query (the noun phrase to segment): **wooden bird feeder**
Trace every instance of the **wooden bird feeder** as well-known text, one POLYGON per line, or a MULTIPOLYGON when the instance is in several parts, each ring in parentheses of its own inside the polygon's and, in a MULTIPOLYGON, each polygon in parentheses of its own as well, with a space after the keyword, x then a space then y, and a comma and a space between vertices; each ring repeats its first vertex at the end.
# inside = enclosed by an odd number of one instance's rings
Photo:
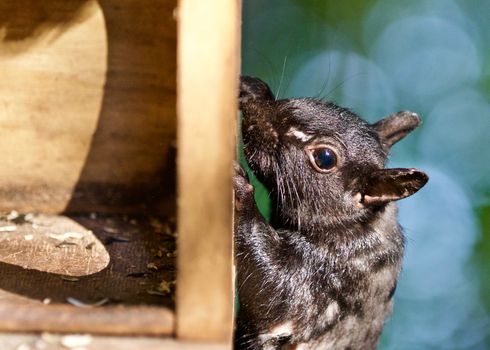
POLYGON ((224 348, 230 348, 233 327, 232 186, 239 65, 240 1, 219 0, 210 2, 195 0, 4 0, 0 4, 0 213, 0 332, 88 333, 115 336, 157 336, 178 344, 189 341, 220 344, 224 348))

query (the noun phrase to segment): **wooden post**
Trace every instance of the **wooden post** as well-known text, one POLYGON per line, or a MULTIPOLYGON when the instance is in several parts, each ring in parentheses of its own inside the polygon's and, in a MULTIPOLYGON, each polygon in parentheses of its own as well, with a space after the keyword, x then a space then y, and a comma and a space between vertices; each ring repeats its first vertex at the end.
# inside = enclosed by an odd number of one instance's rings
POLYGON ((235 129, 237 109, 239 62, 239 32, 240 2, 236 0, 217 0, 212 3, 200 0, 180 0, 178 11, 178 96, 177 100, 178 120, 178 279, 177 302, 177 334, 180 339, 215 341, 231 344, 233 325, 232 230, 232 187, 233 161, 235 157, 235 129))

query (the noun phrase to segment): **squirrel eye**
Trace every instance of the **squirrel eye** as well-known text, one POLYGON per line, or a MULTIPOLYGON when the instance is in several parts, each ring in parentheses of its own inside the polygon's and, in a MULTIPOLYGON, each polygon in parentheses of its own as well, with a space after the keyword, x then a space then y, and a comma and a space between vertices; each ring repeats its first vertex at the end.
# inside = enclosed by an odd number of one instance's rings
POLYGON ((325 172, 330 170, 334 168, 337 164, 337 157, 334 151, 327 147, 318 147, 320 148, 310 149, 310 160, 312 161, 313 165, 318 171, 325 172))

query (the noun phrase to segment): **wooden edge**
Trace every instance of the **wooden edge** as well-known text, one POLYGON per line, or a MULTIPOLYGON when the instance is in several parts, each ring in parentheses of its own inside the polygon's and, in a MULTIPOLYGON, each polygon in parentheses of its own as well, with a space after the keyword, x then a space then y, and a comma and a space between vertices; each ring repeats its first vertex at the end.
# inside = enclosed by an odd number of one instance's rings
POLYGON ((212 6, 207 1, 195 0, 180 0, 178 11, 178 93, 177 101, 178 121, 178 253, 177 314, 177 336, 181 339, 220 342, 231 345, 233 330, 233 224, 232 179, 236 145, 236 126, 239 66, 240 57, 239 50, 240 0, 214 0, 212 6))
POLYGON ((84 333, 114 335, 174 335, 174 314, 170 309, 155 307, 124 307, 120 306, 93 308, 78 308, 73 306, 60 304, 56 305, 21 305, 13 303, 0 306, 0 331, 7 332, 42 332, 65 333, 84 333))
MULTIPOLYGON (((106 350, 201 350, 225 350, 229 348, 223 344, 211 343, 207 343, 185 342, 169 338, 164 339, 156 337, 132 337, 100 336, 91 336, 86 340, 89 344, 83 347, 78 347, 75 349, 106 350)), ((0 349, 5 350, 34 349, 45 349, 54 350, 67 349, 66 344, 66 337, 71 337, 71 335, 66 336, 54 334, 27 334, 17 333, 15 334, 0 334, 0 349)))

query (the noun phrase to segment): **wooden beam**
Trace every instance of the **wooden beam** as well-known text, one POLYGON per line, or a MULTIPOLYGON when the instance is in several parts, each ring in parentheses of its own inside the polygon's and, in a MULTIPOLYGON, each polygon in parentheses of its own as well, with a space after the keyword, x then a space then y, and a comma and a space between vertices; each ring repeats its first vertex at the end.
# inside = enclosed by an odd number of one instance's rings
POLYGON ((239 37, 240 1, 218 0, 211 3, 200 0, 180 0, 178 11, 178 104, 178 233, 177 336, 184 339, 218 341, 231 344, 233 327, 232 228, 232 187, 233 161, 235 157, 235 145, 239 64, 239 37))
MULTIPOLYGON (((224 345, 220 344, 188 342, 184 342, 172 339, 162 339, 158 337, 143 337, 139 336, 135 337, 105 336, 93 336, 89 338, 89 345, 85 347, 94 350, 133 350, 137 349, 152 350, 225 350, 229 349, 224 345)), ((67 349, 62 343, 66 343, 66 336, 51 334, 6 334, 4 333, 0 335, 0 349, 11 349, 34 348, 41 349, 43 344, 48 349, 67 349)))
POLYGON ((34 332, 38 331, 60 333, 85 333, 130 336, 128 335, 172 335, 174 331, 174 316, 171 310, 160 307, 125 307, 115 306, 95 308, 78 308, 73 306, 61 304, 55 305, 45 305, 34 303, 28 303, 21 305, 15 303, 5 304, 0 306, 0 317, 3 321, 0 325, 0 332, 34 332))

